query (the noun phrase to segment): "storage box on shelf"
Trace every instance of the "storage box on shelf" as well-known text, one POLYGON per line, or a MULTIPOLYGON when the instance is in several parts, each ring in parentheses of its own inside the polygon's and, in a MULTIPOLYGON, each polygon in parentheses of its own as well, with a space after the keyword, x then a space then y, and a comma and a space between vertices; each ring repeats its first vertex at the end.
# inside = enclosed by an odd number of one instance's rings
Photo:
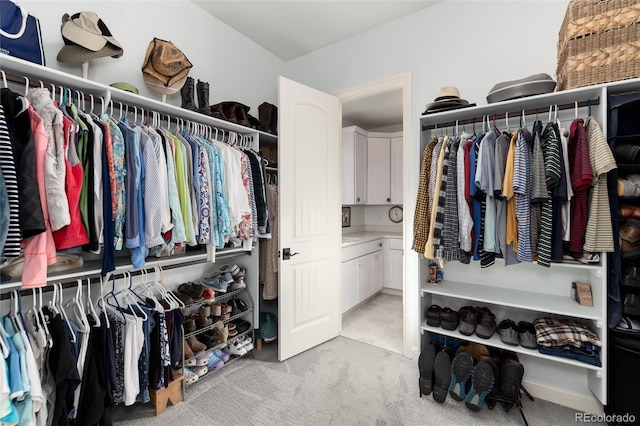
MULTIPOLYGON (((530 391, 543 399, 554 399, 559 403, 579 409, 598 411, 598 405, 606 404, 607 374, 607 263, 605 254, 600 254, 601 263, 585 265, 578 262, 552 263, 548 269, 535 263, 522 263, 506 267, 501 259, 496 259, 496 264, 488 268, 480 268, 479 262, 473 262, 469 265, 453 262, 446 263, 443 269, 444 278, 440 285, 429 284, 429 261, 421 255, 419 264, 421 332, 428 338, 428 332, 467 341, 481 343, 491 347, 518 352, 525 367, 525 380, 530 391), (466 336, 457 331, 428 326, 424 319, 427 308, 434 303, 456 310, 463 306, 485 306, 495 314, 497 323, 504 319, 529 322, 542 317, 570 318, 586 325, 597 334, 602 346, 600 354, 601 367, 579 361, 543 354, 536 350, 504 344, 497 333, 489 339, 482 339, 476 335, 466 336), (572 281, 583 281, 591 286, 594 307, 582 306, 571 298, 572 281)), ((472 122, 481 127, 482 117, 495 117, 499 130, 516 130, 518 117, 524 117, 529 126, 537 118, 546 122, 548 112, 558 106, 558 117, 564 127, 569 127, 574 118, 593 116, 607 134, 606 107, 608 86, 600 85, 529 97, 475 107, 466 108, 421 116, 421 154, 431 137, 471 130, 472 122)), ((637 80, 626 84, 640 84, 637 80)))

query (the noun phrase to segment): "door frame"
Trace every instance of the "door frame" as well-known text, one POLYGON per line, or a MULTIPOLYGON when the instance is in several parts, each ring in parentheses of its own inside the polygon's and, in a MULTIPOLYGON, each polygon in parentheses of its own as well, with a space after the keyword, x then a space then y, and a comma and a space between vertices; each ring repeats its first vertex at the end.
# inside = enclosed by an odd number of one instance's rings
POLYGON ((411 182, 418 179, 413 175, 414 166, 412 167, 413 156, 412 131, 413 127, 412 112, 412 75, 410 71, 373 81, 332 93, 340 101, 341 105, 348 102, 400 89, 403 94, 403 205, 404 216, 403 225, 403 245, 404 249, 403 266, 403 356, 415 359, 420 351, 416 349, 415 343, 418 330, 418 310, 419 300, 416 300, 418 293, 418 283, 409 284, 408 276, 418 276, 418 266, 413 256, 409 256, 413 232, 412 220, 415 207, 415 192, 411 182))

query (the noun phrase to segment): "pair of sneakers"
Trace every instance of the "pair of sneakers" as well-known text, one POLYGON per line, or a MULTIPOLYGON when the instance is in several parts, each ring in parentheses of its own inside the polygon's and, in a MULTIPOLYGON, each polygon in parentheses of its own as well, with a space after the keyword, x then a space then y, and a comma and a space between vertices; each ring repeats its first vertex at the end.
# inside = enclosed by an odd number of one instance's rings
POLYGON ((229 355, 243 356, 249 352, 254 349, 252 338, 246 334, 245 336, 235 339, 231 342, 229 344, 225 350, 229 355))

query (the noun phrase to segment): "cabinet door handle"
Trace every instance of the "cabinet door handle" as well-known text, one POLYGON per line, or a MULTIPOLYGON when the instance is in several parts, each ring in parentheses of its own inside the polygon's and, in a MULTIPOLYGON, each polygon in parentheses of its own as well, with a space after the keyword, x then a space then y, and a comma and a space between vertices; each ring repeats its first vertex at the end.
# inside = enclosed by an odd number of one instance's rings
POLYGON ((381 247, 383 246, 383 243, 379 242, 381 243, 378 243, 378 246, 381 247))
POLYGON ((360 202, 360 197, 357 197, 356 201, 359 202, 360 202))
POLYGON ((386 200, 387 202, 391 202, 391 198, 387 198, 386 200))

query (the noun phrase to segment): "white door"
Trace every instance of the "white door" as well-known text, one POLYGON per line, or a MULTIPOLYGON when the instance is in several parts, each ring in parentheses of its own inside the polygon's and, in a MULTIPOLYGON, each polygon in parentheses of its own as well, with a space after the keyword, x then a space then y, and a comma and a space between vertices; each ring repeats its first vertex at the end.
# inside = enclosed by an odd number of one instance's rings
POLYGON ((279 273, 279 332, 278 359, 282 361, 337 336, 341 328, 340 280, 341 276, 341 166, 340 152, 341 108, 337 98, 287 79, 279 77, 279 114, 278 163, 280 252, 279 273), (285 249, 290 250, 291 257, 286 260, 285 249))

